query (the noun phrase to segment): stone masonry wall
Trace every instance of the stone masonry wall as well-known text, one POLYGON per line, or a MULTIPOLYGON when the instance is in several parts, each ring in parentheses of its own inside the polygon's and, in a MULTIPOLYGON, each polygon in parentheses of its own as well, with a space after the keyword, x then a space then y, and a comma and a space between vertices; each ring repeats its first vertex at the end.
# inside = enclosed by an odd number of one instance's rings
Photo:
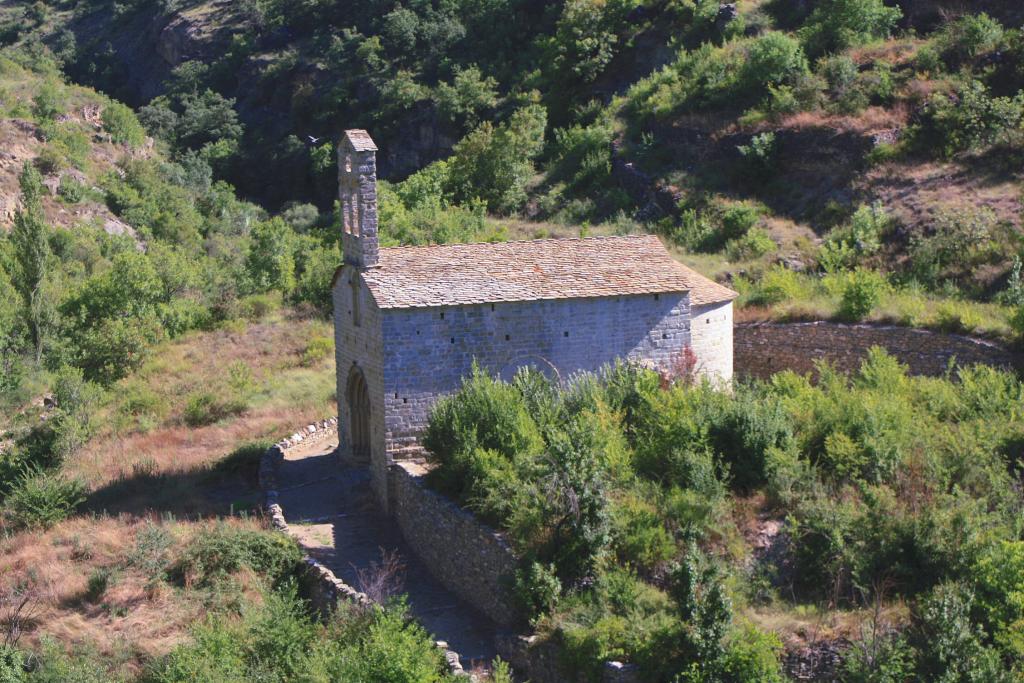
POLYGON ((470 372, 474 359, 484 368, 508 380, 521 365, 529 365, 564 378, 578 371, 594 371, 618 358, 648 359, 660 368, 667 368, 684 347, 691 343, 688 293, 499 303, 456 307, 389 310, 382 311, 382 331, 386 344, 384 363, 384 396, 387 448, 390 453, 414 452, 431 405, 439 396, 453 392, 470 372))
MULTIPOLYGON (((297 431, 268 449, 261 458, 258 474, 259 482, 264 498, 264 507, 275 530, 289 534, 289 528, 282 508, 278 502, 278 483, 277 470, 287 450, 300 444, 319 441, 339 433, 338 419, 333 418, 317 422, 297 431)), ((299 584, 302 596, 308 601, 312 611, 322 618, 327 618, 330 613, 337 609, 338 604, 346 602, 363 607, 372 606, 372 600, 364 593, 360 592, 340 579, 327 567, 307 554, 303 559, 304 567, 299 576, 299 584)), ((449 673, 458 678, 465 678, 471 683, 477 683, 478 677, 464 671, 458 654, 448 649, 447 643, 437 640, 435 645, 443 651, 449 673)))
POLYGON ((814 361, 820 359, 829 361, 843 372, 856 372, 871 346, 881 346, 909 367, 909 374, 935 376, 943 375, 953 359, 959 365, 983 364, 1007 368, 1024 368, 1024 357, 996 343, 969 337, 894 326, 852 325, 820 321, 804 323, 756 323, 736 325, 734 333, 736 374, 766 379, 778 371, 788 369, 801 373, 814 372, 814 361))
POLYGON ((499 625, 510 626, 516 622, 516 612, 511 603, 508 584, 517 564, 511 548, 503 536, 475 519, 472 515, 441 495, 425 487, 422 477, 426 470, 414 463, 398 462, 392 466, 390 473, 390 498, 394 517, 406 542, 440 582, 451 591, 474 606, 499 625))
POLYGON ((732 301, 701 306, 693 306, 691 326, 692 348, 697 358, 697 371, 715 381, 730 382, 733 374, 733 310, 732 301))
POLYGON ((381 408, 384 404, 384 381, 382 329, 381 315, 366 287, 362 285, 356 289, 360 297, 360 324, 357 328, 353 323, 353 289, 351 283, 352 277, 358 277, 358 272, 353 266, 345 266, 340 271, 333 286, 334 322, 337 377, 337 401, 341 428, 339 430, 340 447, 344 453, 350 451, 351 419, 347 398, 348 380, 355 367, 362 372, 366 381, 370 404, 371 457, 372 483, 377 499, 387 513, 386 489, 388 457, 385 448, 385 421, 381 408))

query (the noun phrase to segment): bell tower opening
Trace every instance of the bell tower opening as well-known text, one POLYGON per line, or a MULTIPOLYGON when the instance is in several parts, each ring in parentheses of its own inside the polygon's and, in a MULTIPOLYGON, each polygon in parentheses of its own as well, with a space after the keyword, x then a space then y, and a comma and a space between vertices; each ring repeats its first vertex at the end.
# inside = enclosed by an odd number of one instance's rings
POLYGON ((366 131, 355 129, 346 131, 338 146, 339 197, 342 233, 342 246, 346 263, 361 269, 375 267, 378 259, 378 238, 375 154, 377 147, 366 131))

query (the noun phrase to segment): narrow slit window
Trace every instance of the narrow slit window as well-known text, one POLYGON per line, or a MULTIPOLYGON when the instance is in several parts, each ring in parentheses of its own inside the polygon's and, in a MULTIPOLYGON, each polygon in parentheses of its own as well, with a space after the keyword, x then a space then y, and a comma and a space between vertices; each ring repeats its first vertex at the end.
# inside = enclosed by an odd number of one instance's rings
POLYGON ((358 278, 354 278, 351 282, 352 308, 352 313, 353 325, 356 327, 361 327, 360 290, 358 278))

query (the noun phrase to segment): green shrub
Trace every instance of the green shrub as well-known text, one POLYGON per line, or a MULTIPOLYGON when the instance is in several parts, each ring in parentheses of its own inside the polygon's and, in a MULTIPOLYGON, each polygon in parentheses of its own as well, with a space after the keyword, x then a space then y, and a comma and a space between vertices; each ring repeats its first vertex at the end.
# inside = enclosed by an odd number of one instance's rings
POLYGON ((513 591, 516 601, 526 615, 532 619, 551 612, 558 603, 562 590, 561 583, 558 579, 554 565, 532 562, 527 567, 517 569, 513 591))
POLYGON ((767 270, 760 279, 750 289, 746 295, 747 303, 754 305, 769 306, 787 301, 804 299, 809 297, 810 289, 806 279, 798 272, 791 270, 780 264, 776 264, 767 270))
POLYGON ((971 578, 977 593, 976 609, 993 640, 1009 657, 1018 660, 1024 656, 1024 541, 1004 541, 988 549, 972 569, 971 578))
POLYGON ((84 198, 86 189, 83 184, 69 174, 61 175, 59 187, 58 188, 58 195, 65 201, 72 204, 80 202, 84 198))
POLYGON ((937 307, 934 321, 934 325, 939 329, 946 332, 969 334, 975 331, 981 324, 982 318, 970 303, 956 301, 944 301, 937 307))
POLYGON ((748 491, 765 483, 767 474, 766 466, 769 451, 778 448, 787 449, 793 441, 792 426, 781 404, 758 396, 756 391, 743 387, 739 387, 732 401, 721 401, 721 407, 711 418, 709 428, 709 438, 719 458, 727 464, 732 477, 731 485, 740 490, 748 491))
POLYGON ((25 679, 24 662, 24 658, 21 652, 12 646, 5 643, 0 643, 0 683, 22 683, 25 679))
POLYGON ((170 553, 175 544, 174 536, 165 526, 148 521, 135 533, 135 545, 126 559, 129 565, 138 569, 151 579, 161 578, 171 561, 170 553))
POLYGON ((96 568, 90 574, 88 578, 85 593, 85 598, 89 603, 98 604, 110 586, 114 577, 113 571, 109 568, 96 568))
POLYGON ((468 458, 477 449, 494 452, 511 461, 541 452, 543 446, 539 430, 527 411, 522 394, 510 385, 493 378, 478 367, 474 367, 471 376, 464 379, 461 389, 452 396, 439 400, 431 411, 423 442, 431 460, 440 466, 431 474, 434 484, 459 500, 466 501, 471 495, 473 480, 467 480, 473 469, 468 458))
POLYGON ((799 35, 809 54, 815 56, 830 52, 839 52, 848 47, 874 39, 888 37, 902 13, 899 8, 886 6, 882 0, 826 0, 815 5, 813 10, 800 30, 799 35))
POLYGON ((1004 31, 998 20, 991 18, 987 13, 966 13, 955 21, 949 22, 938 35, 936 41, 944 60, 955 69, 965 62, 972 60, 983 54, 997 49, 1002 43, 1004 31))
POLYGON ((799 42, 783 33, 770 31, 754 39, 749 46, 739 79, 749 90, 756 91, 767 87, 793 83, 797 77, 808 72, 807 59, 799 42))
POLYGON ((496 127, 487 121, 460 141, 454 148, 452 158, 448 160, 449 170, 448 184, 451 195, 459 202, 467 203, 475 199, 483 200, 491 211, 506 212, 519 208, 526 199, 525 185, 534 171, 532 161, 540 152, 543 146, 543 136, 547 116, 543 106, 531 105, 515 111, 507 122, 496 127))
POLYGON ((47 473, 27 469, 16 481, 4 501, 4 516, 8 524, 16 529, 47 529, 59 523, 71 515, 80 504, 86 500, 84 485, 76 480, 68 479, 59 474, 47 473))
POLYGON ((973 79, 957 89, 955 98, 945 93, 934 93, 927 102, 920 118, 920 122, 911 132, 911 139, 923 150, 949 158, 960 152, 979 149, 1001 141, 1016 131, 1024 115, 1024 101, 1020 95, 1013 97, 992 97, 984 83, 973 79))
POLYGON ((675 556, 676 546, 674 540, 666 528, 653 500, 643 499, 632 494, 612 506, 612 547, 620 564, 648 574, 660 567, 675 556))
POLYGON ((344 681, 366 681, 370 683, 385 683, 405 681, 413 681, 425 683, 443 683, 446 679, 443 652, 435 646, 424 628, 407 617, 403 608, 399 607, 383 610, 375 610, 373 619, 364 631, 351 634, 359 645, 347 656, 337 657, 335 665, 329 667, 330 675, 329 680, 344 681))
POLYGON ((331 337, 318 336, 311 339, 308 343, 302 355, 302 364, 307 367, 316 365, 333 354, 334 350, 334 341, 331 337))
POLYGON ((709 414, 720 402, 712 391, 703 387, 691 388, 677 386, 652 396, 652 404, 643 424, 638 425, 635 447, 635 466, 638 474, 654 481, 699 491, 710 496, 721 490, 717 475, 719 470, 711 443, 709 414))
POLYGON ((221 420, 244 413, 248 408, 248 402, 244 397, 236 396, 224 397, 212 391, 202 390, 188 396, 182 416, 185 423, 192 427, 199 427, 213 424, 221 420))
POLYGON ((828 84, 828 95, 835 105, 836 110, 844 114, 856 114, 868 105, 868 96, 859 86, 859 67, 849 56, 839 55, 826 58, 821 61, 818 67, 819 72, 828 84))
POLYGON ((139 147, 145 142, 145 131, 132 110, 125 105, 111 100, 105 105, 101 114, 103 129, 110 134, 114 143, 127 145, 133 148, 139 147))
POLYGON ((778 247, 775 241, 767 231, 758 227, 753 227, 743 237, 734 239, 726 243, 725 250, 729 260, 734 262, 749 259, 756 259, 775 251, 778 247))
POLYGON ((783 650, 782 641, 773 633, 766 633, 749 624, 745 624, 740 628, 733 631, 727 639, 721 667, 723 683, 782 683, 786 680, 782 673, 780 660, 783 650))
POLYGON ((755 178, 766 179, 775 167, 778 150, 777 140, 774 132, 770 131, 753 135, 748 145, 740 145, 737 149, 744 162, 744 172, 755 178))
POLYGON ((901 683, 908 680, 913 680, 914 668, 914 652, 902 635, 893 633, 877 633, 850 648, 843 661, 842 672, 843 680, 852 683, 901 683))
POLYGON ((867 257, 873 255, 882 247, 882 237, 893 227, 893 220, 879 203, 870 206, 862 205, 852 215, 848 224, 833 230, 828 234, 819 254, 819 261, 826 273, 833 273, 846 268, 853 268, 867 257))
POLYGON ((277 582, 289 577, 301 563, 302 551, 292 537, 271 531, 260 531, 238 527, 225 523, 218 523, 207 530, 195 535, 173 567, 174 574, 189 583, 209 585, 222 578, 246 568, 277 582))
POLYGON ((843 288, 838 309, 838 313, 841 318, 851 321, 859 321, 871 313, 878 304, 889 286, 883 275, 873 271, 859 269, 849 274, 843 288))
POLYGON ((238 300, 237 305, 237 316, 251 322, 259 322, 271 313, 280 309, 283 305, 281 292, 273 291, 268 293, 250 295, 238 300))
POLYGON ((1004 667, 996 651, 984 644, 984 633, 971 619, 970 615, 974 600, 973 593, 956 584, 946 584, 939 587, 923 601, 916 616, 914 638, 919 654, 918 671, 928 680, 952 680, 967 683, 1009 683, 1016 679, 1004 667))
POLYGON ((55 119, 66 110, 66 101, 61 86, 52 81, 47 80, 40 87, 32 99, 32 113, 37 122, 47 122, 55 119))

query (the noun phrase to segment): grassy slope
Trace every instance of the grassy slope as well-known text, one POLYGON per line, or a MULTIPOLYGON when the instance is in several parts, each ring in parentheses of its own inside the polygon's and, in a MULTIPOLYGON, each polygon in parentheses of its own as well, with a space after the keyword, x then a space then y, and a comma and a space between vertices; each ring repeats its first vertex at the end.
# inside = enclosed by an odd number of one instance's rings
MULTIPOLYGON (((329 335, 329 324, 282 311, 258 322, 210 332, 195 333, 156 349, 151 360, 138 372, 115 385, 94 419, 100 427, 94 439, 66 465, 66 472, 87 482, 90 496, 78 515, 45 533, 25 532, 0 539, 0 597, 10 601, 17 592, 32 596, 27 608, 31 618, 21 644, 36 646, 47 636, 56 639, 62 647, 85 646, 99 650, 113 669, 138 669, 148 658, 165 652, 186 637, 190 625, 226 596, 157 579, 133 563, 140 532, 153 523, 166 527, 175 540, 171 556, 214 520, 235 516, 236 524, 261 524, 252 514, 258 500, 256 470, 260 449, 298 426, 334 413, 333 355, 313 361, 304 357, 310 338, 329 335), (255 388, 243 413, 197 429, 183 425, 181 414, 191 393, 223 386, 227 366, 240 363, 251 369, 255 388), (87 597, 89 577, 106 570, 112 574, 111 587, 97 599, 87 597)), ((254 597, 243 576, 239 578, 238 594, 254 597)))

